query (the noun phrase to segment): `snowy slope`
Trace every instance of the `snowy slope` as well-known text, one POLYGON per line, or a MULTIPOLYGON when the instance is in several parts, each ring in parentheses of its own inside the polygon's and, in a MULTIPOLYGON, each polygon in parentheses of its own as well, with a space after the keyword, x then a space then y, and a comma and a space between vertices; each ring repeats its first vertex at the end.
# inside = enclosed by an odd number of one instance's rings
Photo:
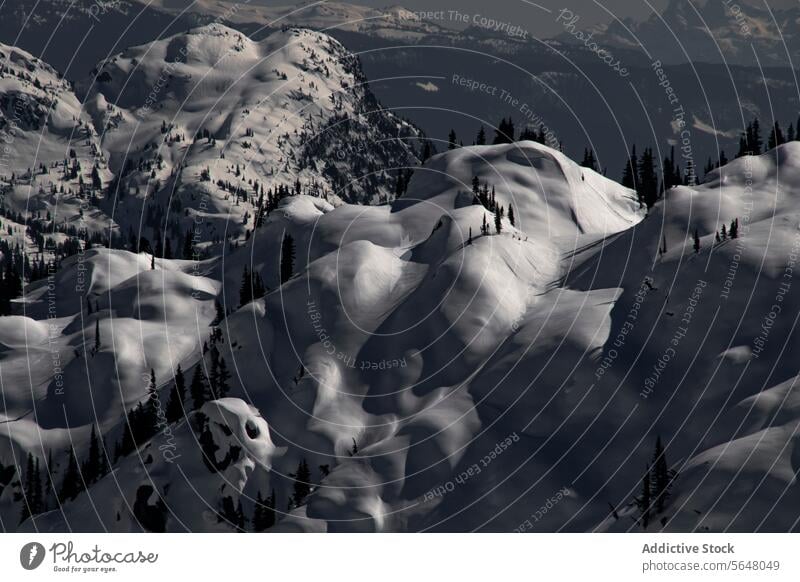
MULTIPOLYGON (((257 490, 276 489, 279 509, 285 509, 298 463, 307 460, 316 488, 307 503, 282 513, 277 529, 312 531, 387 531, 433 527, 442 499, 422 501, 428 492, 455 477, 454 471, 497 439, 514 444, 497 469, 516 461, 533 442, 514 422, 493 426, 487 421, 505 401, 506 393, 483 399, 476 381, 485 365, 515 344, 529 315, 537 329, 553 306, 552 287, 562 275, 562 249, 545 226, 547 218, 566 241, 582 234, 598 238, 618 231, 641 219, 631 203, 631 192, 595 174, 581 180, 579 167, 550 148, 527 142, 513 146, 470 148, 436 156, 415 173, 407 195, 388 206, 333 205, 309 196, 289 197, 243 247, 203 266, 204 276, 221 282, 225 306, 235 309, 242 270, 248 264, 260 273, 269 291, 266 297, 237 309, 218 325, 225 339, 219 349, 233 371, 233 395, 251 403, 268 421, 272 440, 287 451, 275 460, 268 479, 257 490), (522 217, 531 217, 530 233, 505 225, 503 234, 479 235, 479 225, 490 213, 448 185, 436 186, 429 176, 440 176, 443 167, 455 185, 497 171, 508 179, 496 188, 498 197, 513 196, 522 217), (295 278, 280 286, 276 252, 285 231, 296 240, 295 278), (549 195, 560 200, 548 214, 536 215, 542 193, 530 185, 546 184, 549 195), (574 207, 582 198, 597 206, 593 220, 582 219, 574 207), (534 157, 549 159, 514 170, 519 156, 534 157)), ((118 266, 90 273, 102 315, 108 299, 108 316, 126 316, 125 281, 112 280, 118 266)), ((81 522, 91 496, 85 496, 37 519, 47 529, 64 529, 64 520, 88 529, 99 528, 98 520, 81 522)), ((601 305, 584 308, 586 321, 601 322, 607 317, 615 292, 589 293, 601 305)), ((177 476, 155 467, 155 485, 167 505, 177 476)), ((99 512, 104 528, 128 531, 131 520, 110 518, 121 502, 118 498, 114 506, 99 512)), ((154 312, 146 321, 194 309, 170 298, 167 312, 154 312)), ((218 507, 220 493, 200 488, 197 503, 218 507)), ((162 260, 155 274, 180 276, 181 265, 162 260)), ((188 371, 197 360, 191 349, 173 357, 188 371)), ((249 513, 256 490, 234 486, 249 513)), ((147 361, 161 362, 162 346, 146 342, 147 361)), ((184 507, 166 521, 166 529, 181 531, 184 507)), ((571 317, 580 305, 579 297, 560 308, 561 318, 571 317)), ((215 519, 191 520, 191 529, 215 529, 215 519)), ((143 373, 141 361, 121 362, 122 369, 143 373)), ((141 399, 141 389, 123 384, 125 394, 141 399)), ((577 343, 598 342, 584 334, 571 334, 577 343)), ((568 332, 562 322, 552 327, 553 336, 568 332)), ((137 463, 129 458, 122 462, 122 475, 137 463)), ((119 260, 113 250, 104 254, 109 262, 119 260)), ((156 367, 158 382, 168 374, 156 367)), ((472 495, 471 486, 459 495, 472 495)))
POLYGON ((115 209, 118 221, 130 223, 141 214, 141 198, 146 197, 159 206, 176 205, 185 209, 179 230, 194 222, 204 222, 206 237, 239 236, 253 227, 254 205, 261 191, 284 186, 335 201, 376 202, 393 196, 393 169, 416 165, 415 151, 420 148, 418 130, 383 109, 371 95, 355 58, 327 35, 299 29, 279 31, 256 43, 241 33, 216 23, 123 52, 103 62, 82 89, 87 95, 87 107, 101 133, 103 150, 109 153, 112 169, 121 176, 122 195, 133 194, 133 199, 115 209))
MULTIPOLYGON (((0 367, 6 399, 0 455, 3 470, 31 453, 41 460, 56 455, 56 480, 62 479, 69 442, 84 452, 95 417, 109 446, 120 437, 124 413, 143 399, 152 367, 161 399, 166 397, 178 363, 188 380, 208 359, 202 351, 211 334, 230 371, 231 397, 209 403, 168 427, 131 455, 124 456, 89 491, 20 525, 22 530, 211 531, 235 529, 219 515, 225 503, 252 517, 255 497, 276 491, 277 531, 638 531, 643 528, 635 500, 659 435, 675 477, 664 509, 653 514, 648 530, 795 530, 800 512, 794 501, 798 426, 794 330, 800 310, 793 281, 800 241, 800 144, 789 143, 761 156, 740 158, 711 173, 703 186, 674 188, 644 217, 632 192, 538 143, 522 143, 448 150, 416 168, 405 195, 385 205, 364 206, 307 195, 289 195, 240 246, 226 247, 200 263, 95 248, 64 263, 51 290, 46 281, 32 285, 19 305, 24 315, 0 319, 0 367), (499 221, 474 198, 473 178, 517 218, 499 221), (239 305, 244 268, 258 272, 266 295, 239 305), (294 242, 293 276, 281 282, 281 247, 288 233, 294 242), (310 468, 311 494, 295 504, 297 473, 304 463, 310 468), (57 354, 69 390, 56 394, 52 355, 57 354), (738 218, 738 238, 715 237, 738 218), (93 349, 97 326, 103 340, 93 349)), ((186 80, 222 49, 235 71, 272 45, 254 43, 213 25, 156 45, 152 68, 139 48, 104 65, 106 89, 89 91, 105 124, 106 103, 119 102, 103 146, 117 153, 130 125, 161 136, 159 118, 135 121, 146 97, 121 91, 126 78, 158 71, 172 42, 191 49, 179 67, 186 80)), ((249 97, 233 83, 236 105, 204 120, 192 107, 174 108, 174 124, 188 134, 206 125, 230 136, 249 97)), ((21 483, 13 478, 0 491, 0 516, 6 529, 17 529, 21 483)), ((214 111, 203 88, 229 78, 225 68, 196 86, 199 112, 214 111)), ((166 110, 193 93, 177 81, 160 101, 166 110)), ((212 161, 177 141, 188 152, 182 174, 212 161)), ((288 30, 276 42, 301 44, 318 33, 288 30)), ((236 140, 220 135, 216 148, 236 140)), ((262 164, 280 154, 270 149, 262 164)))

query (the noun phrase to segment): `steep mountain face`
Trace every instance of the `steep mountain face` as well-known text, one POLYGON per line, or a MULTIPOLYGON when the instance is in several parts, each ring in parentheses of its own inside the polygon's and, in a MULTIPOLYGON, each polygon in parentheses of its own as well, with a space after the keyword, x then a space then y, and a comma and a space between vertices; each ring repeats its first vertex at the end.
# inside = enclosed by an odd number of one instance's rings
POLYGON ((56 247, 70 236, 84 235, 110 239, 113 246, 145 249, 170 242, 172 256, 187 256, 188 236, 195 248, 245 239, 259 216, 287 192, 312 194, 332 201, 381 202, 395 196, 403 179, 418 162, 417 151, 421 149, 420 130, 382 108, 371 93, 356 58, 325 34, 289 28, 258 42, 219 24, 192 29, 147 46, 133 47, 102 62, 76 90, 52 68, 19 48, 1 47, 0 112, 6 149, 0 174, 5 193, 4 208, 7 217, 20 223, 28 221, 34 230, 21 239, 35 265, 52 261, 56 247))
MULTIPOLYGON (((101 133, 102 145, 118 178, 118 197, 144 198, 165 208, 175 204, 184 210, 174 229, 180 234, 187 223, 205 223, 207 237, 240 236, 254 224, 258 199, 282 188, 326 198, 332 202, 382 202, 394 196, 396 173, 416 165, 420 134, 416 128, 381 108, 370 92, 356 59, 334 40, 322 34, 296 28, 278 32, 257 43, 241 33, 215 23, 140 47, 131 48, 99 65, 93 77, 83 85, 87 109, 101 133)), ((115 221, 128 224, 140 218, 141 204, 115 207, 115 221)))

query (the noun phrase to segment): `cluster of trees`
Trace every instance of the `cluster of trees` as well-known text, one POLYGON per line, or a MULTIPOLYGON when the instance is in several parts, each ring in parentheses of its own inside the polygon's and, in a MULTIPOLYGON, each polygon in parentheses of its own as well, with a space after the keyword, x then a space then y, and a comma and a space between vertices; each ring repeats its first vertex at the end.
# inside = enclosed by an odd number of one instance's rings
POLYGON ((729 239, 737 239, 739 235, 739 220, 740 219, 736 218, 731 221, 729 230, 726 230, 726 226, 723 224, 720 230, 716 232, 715 237, 716 242, 720 242, 729 239))
POLYGON ((627 163, 624 165, 621 184, 636 191, 640 205, 651 208, 666 190, 679 185, 693 185, 696 180, 694 169, 690 159, 684 172, 676 160, 674 145, 670 151, 670 155, 664 158, 661 168, 661 180, 656 165, 656 158, 651 148, 645 148, 641 156, 637 156, 636 147, 634 143, 627 163))
MULTIPOLYGON (((670 496, 670 489, 676 473, 669 468, 660 436, 657 438, 651 462, 647 464, 646 471, 642 479, 641 492, 635 501, 639 512, 639 522, 645 530, 653 519, 664 512, 666 503, 670 496)), ((665 523, 667 519, 663 519, 661 523, 665 523)))
POLYGON ((740 136, 739 149, 736 158, 748 155, 758 155, 785 143, 793 141, 800 141, 800 117, 795 125, 790 123, 784 133, 779 121, 776 120, 770 130, 768 137, 766 150, 763 150, 763 142, 761 134, 761 124, 756 116, 752 121, 748 123, 745 129, 740 136))
POLYGON ((266 289, 259 273, 254 270, 252 271, 245 265, 242 276, 242 280, 239 292, 239 307, 243 306, 256 299, 263 297, 266 293, 266 289))
POLYGON ((2 240, 0 243, 0 252, 3 256, 0 260, 0 298, 0 316, 11 315, 11 301, 16 298, 21 296, 23 289, 23 281, 20 272, 20 267, 24 268, 23 256, 18 245, 12 250, 7 240, 2 240))
MULTIPOLYGON (((494 223, 496 234, 502 233, 502 221, 506 214, 504 206, 498 204, 496 200, 496 194, 494 186, 489 190, 488 183, 481 184, 478 177, 474 176, 472 182, 473 204, 477 205, 481 205, 490 212, 494 213, 494 223)), ((480 229, 482 235, 486 236, 490 234, 490 228, 485 214, 480 229)), ((509 204, 508 213, 508 218, 511 225, 515 226, 516 219, 514 213, 513 206, 509 204)), ((472 230, 470 227, 470 232, 468 244, 472 244, 472 230)))
POLYGON ((122 439, 115 447, 115 460, 132 452, 157 433, 162 422, 160 415, 160 404, 158 397, 155 373, 151 368, 150 379, 147 390, 147 395, 144 401, 140 401, 136 406, 127 413, 122 439))
POLYGON ((254 505, 252 518, 247 520, 240 498, 235 507, 231 496, 227 496, 221 499, 217 515, 218 522, 226 522, 234 527, 240 532, 247 532, 248 522, 252 522, 252 532, 263 532, 275 525, 277 518, 275 509, 276 499, 275 491, 273 490, 271 496, 264 499, 259 489, 254 505))
POLYGON ((281 249, 280 276, 281 284, 285 283, 292 277, 294 270, 295 248, 294 241, 289 233, 285 233, 283 239, 281 249))
MULTIPOLYGON (((495 134, 492 143, 493 145, 511 143, 518 141, 535 141, 542 144, 547 144, 547 134, 543 125, 540 124, 537 129, 526 125, 517 138, 515 125, 512 117, 507 118, 503 118, 495 130, 495 134)), ((448 149, 452 150, 463 146, 463 142, 458 140, 455 130, 451 129, 448 136, 448 149)), ((482 124, 472 145, 487 145, 487 137, 485 128, 482 124)))
POLYGON ((74 499, 83 490, 98 481, 109 472, 109 463, 104 441, 93 424, 91 432, 87 456, 80 464, 73 448, 69 448, 67 464, 60 485, 56 485, 56 467, 50 454, 42 471, 39 458, 29 453, 27 459, 25 474, 21 482, 21 491, 19 497, 21 504, 20 523, 32 516, 40 514, 68 500, 74 499))

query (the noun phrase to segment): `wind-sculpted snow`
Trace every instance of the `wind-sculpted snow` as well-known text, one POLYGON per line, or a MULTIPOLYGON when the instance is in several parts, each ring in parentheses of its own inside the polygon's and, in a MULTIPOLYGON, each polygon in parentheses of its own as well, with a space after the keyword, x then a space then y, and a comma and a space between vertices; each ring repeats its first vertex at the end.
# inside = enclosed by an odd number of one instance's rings
MULTIPOLYGON (((16 109, 20 148, 43 142, 44 167, 3 176, 8 202, 2 225, 19 262, 35 261, 36 273, 0 319, 0 527, 10 531, 465 531, 794 530, 799 517, 795 488, 798 403, 794 390, 798 302, 793 282, 800 245, 800 143, 790 143, 757 157, 747 155, 709 173, 701 186, 672 188, 648 211, 640 206, 636 193, 534 141, 456 148, 424 161, 420 130, 381 108, 370 93, 356 58, 323 33, 287 27, 258 42, 216 22, 118 53, 101 62, 77 92, 42 62, 6 46, 0 92, 16 109), (640 486, 651 470, 668 481, 671 494, 643 512, 640 486), (656 440, 670 462, 652 453, 656 440)), ((335 16, 336 6, 314 12, 322 21, 335 16)))

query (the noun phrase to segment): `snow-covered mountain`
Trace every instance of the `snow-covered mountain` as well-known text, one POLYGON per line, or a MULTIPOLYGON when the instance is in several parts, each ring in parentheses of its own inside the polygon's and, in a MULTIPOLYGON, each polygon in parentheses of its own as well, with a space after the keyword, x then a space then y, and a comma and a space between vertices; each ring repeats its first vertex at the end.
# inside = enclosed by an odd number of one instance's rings
MULTIPOLYGON (((793 452, 798 423, 792 403, 797 302, 791 285, 800 237, 795 181, 800 179, 800 145, 794 142, 757 157, 743 157, 717 170, 703 186, 673 188, 644 220, 633 193, 534 141, 504 145, 460 148, 434 157, 416 171, 404 196, 380 206, 337 205, 306 195, 288 196, 241 247, 199 264, 96 249, 59 271, 55 302, 76 307, 46 324, 50 286, 32 286, 25 316, 0 318, 6 405, 4 470, 30 453, 61 482, 72 469, 63 451, 71 441, 84 459, 95 419, 109 451, 125 432, 122 417, 155 386, 159 402, 167 402, 179 363, 187 385, 199 366, 228 361, 230 393, 194 411, 188 395, 180 418, 159 424, 159 433, 119 459, 54 509, 55 495, 44 495, 49 510, 23 522, 21 529, 216 531, 267 527, 272 531, 641 530, 636 498, 657 436, 673 471, 671 495, 649 518, 649 530, 786 530, 795 528, 793 452), (250 269, 264 283, 266 294, 238 305, 243 273, 250 269), (279 255, 289 234, 296 250, 290 275, 279 255), (53 353, 58 355, 60 380, 52 376, 53 353)), ((0 497, 3 523, 14 524, 27 476, 8 477, 0 497)))
MULTIPOLYGON (((563 250, 634 226, 642 217, 632 192, 534 142, 463 149, 436 156, 415 172, 406 195, 389 205, 370 207, 343 204, 335 208, 323 199, 303 195, 286 198, 242 248, 202 264, 202 277, 192 282, 192 262, 159 260, 151 270, 146 259, 119 250, 92 251, 88 258, 87 296, 94 307, 89 317, 80 308, 83 294, 68 292, 57 300, 76 304, 78 311, 64 316, 57 346, 80 348, 63 356, 64 375, 76 383, 82 366, 89 366, 92 383, 85 392, 45 390, 34 401, 35 417, 24 416, 31 394, 23 389, 7 413, 24 417, 5 426, 19 456, 37 447, 22 435, 45 432, 49 450, 71 433, 87 440, 92 417, 106 419, 102 425, 108 444, 120 436, 118 394, 129 410, 142 396, 152 367, 164 402, 179 362, 188 378, 203 359, 195 340, 216 325, 224 339, 213 346, 231 368, 231 399, 221 401, 222 421, 213 402, 205 404, 203 427, 192 415, 114 465, 113 471, 57 511, 47 512, 22 526, 61 530, 69 523, 78 528, 137 529, 143 520, 132 507, 159 515, 158 528, 176 531, 226 528, 216 511, 192 512, 195 502, 218 510, 224 502, 251 514, 254 498, 277 494, 278 529, 381 531, 415 529, 434 524, 438 503, 420 504, 422 496, 454 477, 453 471, 492 439, 511 439, 515 447, 498 469, 526 450, 524 431, 504 422, 492 429, 485 421, 498 404, 490 397, 483 406, 471 387, 485 364, 526 328, 524 321, 562 275, 563 250), (272 291, 214 323, 213 299, 235 307, 244 268, 252 268, 272 291), (242 457, 227 431, 217 425, 257 423, 267 451, 242 457), (309 499, 285 512, 300 463, 308 464, 314 486, 309 499), (296 242, 295 276, 281 286, 277 253, 286 232, 296 242), (480 196, 492 191, 492 204, 514 212, 517 228, 505 217, 497 236, 493 217, 469 190, 475 177, 480 196), (97 351, 80 352, 81 338, 92 337, 96 326, 103 340, 97 351), (164 462, 158 448, 174 438, 179 458, 164 462), (189 497, 178 484, 187 475, 204 483, 189 497), (200 335, 186 329, 198 316, 200 335), (272 459, 270 439, 283 449, 272 459), (87 398, 93 402, 92 410, 80 409, 87 398), (210 445, 191 445, 192 436, 210 445), (266 421, 252 420, 257 409, 266 421), (102 489, 104 502, 92 503, 102 489)), ((81 263, 64 267, 56 288, 71 289, 81 263)), ((596 317, 607 313, 615 293, 602 291, 596 317)), ((36 328, 36 302, 24 324, 36 328)), ((40 287, 41 313, 46 311, 46 286, 40 287)), ((6 497, 9 515, 17 507, 6 497)))
MULTIPOLYGON (((684 63, 688 61, 753 66, 786 66, 800 57, 800 38, 797 33, 800 11, 795 7, 782 8, 755 2, 743 2, 739 3, 710 1, 695 3, 684 0, 671 0, 666 8, 658 13, 653 12, 644 21, 628 18, 612 21, 607 25, 597 26, 593 41, 606 45, 639 51, 643 45, 646 50, 664 62, 672 64, 684 63)), ((575 41, 568 33, 558 37, 566 41, 575 41)))
MULTIPOLYGON (((796 328, 800 306, 793 283, 800 242, 800 142, 791 142, 759 156, 743 156, 709 173, 701 186, 672 188, 649 212, 640 207, 635 193, 550 147, 532 141, 456 148, 424 160, 422 132, 374 99, 358 60, 331 35, 286 24, 257 41, 221 22, 256 17, 207 3, 209 22, 109 54, 75 87, 46 63, 19 48, 0 46, 0 129, 8 142, 2 175, 0 310, 0 528, 6 531, 651 531, 796 530, 800 515, 797 497, 796 328), (644 475, 649 488, 669 484, 669 495, 643 508, 644 475)), ((404 11, 322 5, 314 8, 315 28, 381 15, 413 23, 388 31, 387 24, 354 24, 346 33, 382 39, 420 29, 404 11)), ((180 13, 186 2, 162 0, 154 9, 160 15, 180 13)))
POLYGON ((2 47, 3 65, 0 94, 7 148, 0 171, 5 192, 4 208, 10 219, 21 213, 36 221, 33 233, 23 243, 40 247, 34 261, 52 257, 44 248, 80 231, 102 236, 115 246, 144 237, 150 242, 170 240, 173 256, 180 256, 190 232, 196 247, 244 239, 253 228, 258 215, 288 191, 308 193, 331 201, 380 202, 396 196, 400 182, 418 162, 422 134, 417 128, 382 108, 370 91, 357 60, 330 36, 302 29, 285 29, 258 43, 225 26, 214 24, 189 30, 145 46, 133 47, 104 61, 75 89, 49 66, 21 49, 2 47))
MULTIPOLYGON (((131 48, 103 62, 82 89, 86 96, 86 109, 102 133, 102 149, 108 152, 112 169, 121 177, 121 190, 143 196, 166 207, 177 200, 186 218, 201 216, 216 234, 240 235, 253 225, 257 200, 267 191, 283 187, 326 198, 331 201, 382 202, 394 196, 397 172, 416 165, 421 135, 415 127, 383 109, 370 92, 357 60, 330 36, 302 29, 285 29, 258 43, 230 28, 215 23, 143 46, 131 48)), ((139 206, 134 206, 130 220, 139 220, 139 206)), ((125 209, 117 207, 115 218, 118 222, 125 209)))

